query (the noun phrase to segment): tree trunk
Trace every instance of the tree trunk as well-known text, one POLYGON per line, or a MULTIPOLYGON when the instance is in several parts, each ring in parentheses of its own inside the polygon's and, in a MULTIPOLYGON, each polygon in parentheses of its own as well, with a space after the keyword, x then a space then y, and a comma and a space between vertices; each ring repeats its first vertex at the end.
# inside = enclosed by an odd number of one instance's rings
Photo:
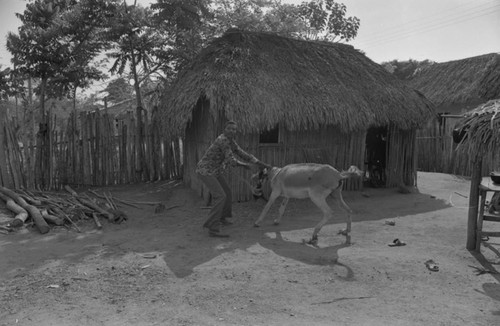
POLYGON ((47 169, 50 169, 47 165, 47 159, 46 146, 48 143, 47 135, 48 136, 47 124, 45 110, 45 90, 47 82, 47 78, 42 78, 41 85, 39 121, 39 130, 37 136, 37 143, 36 147, 37 151, 36 155, 37 159, 35 165, 35 175, 37 186, 44 189, 47 185, 46 180, 47 169))
POLYGON ((148 174, 146 170, 148 166, 144 162, 145 155, 144 150, 144 132, 142 114, 144 108, 143 108, 139 77, 137 73, 137 64, 136 60, 135 53, 132 46, 132 41, 130 41, 131 45, 131 69, 133 74, 134 82, 134 87, 136 95, 136 105, 137 103, 136 111, 137 127, 136 148, 137 152, 136 159, 136 174, 138 178, 137 182, 138 181, 142 181, 142 177, 148 174))
POLYGON ((44 219, 40 211, 34 206, 30 205, 22 198, 11 190, 4 187, 0 185, 0 192, 9 197, 15 200, 15 202, 27 211, 28 211, 38 229, 40 233, 44 234, 49 232, 50 228, 44 219))

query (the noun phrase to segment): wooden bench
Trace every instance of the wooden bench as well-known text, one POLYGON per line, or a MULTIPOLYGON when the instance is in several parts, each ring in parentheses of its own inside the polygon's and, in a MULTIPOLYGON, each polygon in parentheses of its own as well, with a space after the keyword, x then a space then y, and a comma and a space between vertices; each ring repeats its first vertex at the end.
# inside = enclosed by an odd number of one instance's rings
POLYGON ((483 237, 500 237, 500 232, 483 231, 483 222, 486 221, 496 222, 500 222, 500 214, 493 214, 486 210, 486 199, 489 191, 495 193, 500 191, 500 185, 493 183, 490 177, 483 177, 481 182, 479 186, 479 192, 480 198, 479 211, 476 230, 476 245, 475 250, 479 252, 480 251, 480 247, 483 237))

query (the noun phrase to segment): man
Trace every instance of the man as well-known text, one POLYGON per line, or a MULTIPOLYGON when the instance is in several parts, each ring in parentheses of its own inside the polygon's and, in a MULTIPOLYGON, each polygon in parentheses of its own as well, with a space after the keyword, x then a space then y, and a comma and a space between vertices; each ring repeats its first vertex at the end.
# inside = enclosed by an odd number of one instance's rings
POLYGON ((240 166, 250 170, 252 163, 261 167, 266 167, 267 165, 261 162, 254 156, 246 152, 236 143, 234 139, 238 130, 236 121, 230 121, 225 124, 225 128, 223 133, 217 137, 207 150, 201 160, 198 162, 196 172, 201 180, 209 190, 212 196, 212 206, 207 219, 203 226, 209 230, 209 235, 215 237, 228 237, 230 236, 221 232, 221 226, 231 224, 226 218, 232 217, 232 201, 231 190, 223 175, 226 169, 230 166, 240 166))

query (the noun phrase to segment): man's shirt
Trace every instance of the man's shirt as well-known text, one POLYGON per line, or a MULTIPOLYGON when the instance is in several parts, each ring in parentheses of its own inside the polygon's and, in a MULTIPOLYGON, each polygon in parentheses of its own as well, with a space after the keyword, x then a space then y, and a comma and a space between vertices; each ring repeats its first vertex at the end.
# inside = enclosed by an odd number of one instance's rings
POLYGON ((240 162, 235 155, 236 155, 245 161, 254 163, 258 161, 256 157, 244 151, 235 141, 228 138, 223 134, 221 133, 209 147, 200 161, 198 162, 196 172, 202 175, 210 176, 213 175, 217 176, 223 174, 228 166, 235 166, 240 162))

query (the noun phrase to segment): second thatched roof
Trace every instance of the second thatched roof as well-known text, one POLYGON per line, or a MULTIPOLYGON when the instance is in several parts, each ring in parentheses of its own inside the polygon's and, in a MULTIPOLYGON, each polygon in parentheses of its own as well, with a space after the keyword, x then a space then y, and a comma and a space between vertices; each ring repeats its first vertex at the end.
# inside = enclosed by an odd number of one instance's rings
POLYGON ((418 71, 415 74, 409 81, 409 86, 420 91, 437 106, 441 106, 453 109, 453 106, 458 107, 462 104, 462 108, 467 110, 481 104, 493 99, 500 98, 500 54, 494 53, 459 60, 433 64, 418 71))
POLYGON ((305 129, 315 129, 322 125, 336 125, 346 132, 393 123, 402 129, 409 129, 421 126, 434 114, 434 108, 422 94, 409 88, 359 51, 348 45, 305 41, 283 37, 267 33, 228 31, 225 35, 215 40, 181 73, 173 84, 163 95, 161 103, 162 118, 168 127, 183 131, 199 99, 209 100, 211 113, 215 118, 222 112, 227 117, 238 121, 242 131, 253 131, 267 129, 281 122, 288 130, 305 129))

